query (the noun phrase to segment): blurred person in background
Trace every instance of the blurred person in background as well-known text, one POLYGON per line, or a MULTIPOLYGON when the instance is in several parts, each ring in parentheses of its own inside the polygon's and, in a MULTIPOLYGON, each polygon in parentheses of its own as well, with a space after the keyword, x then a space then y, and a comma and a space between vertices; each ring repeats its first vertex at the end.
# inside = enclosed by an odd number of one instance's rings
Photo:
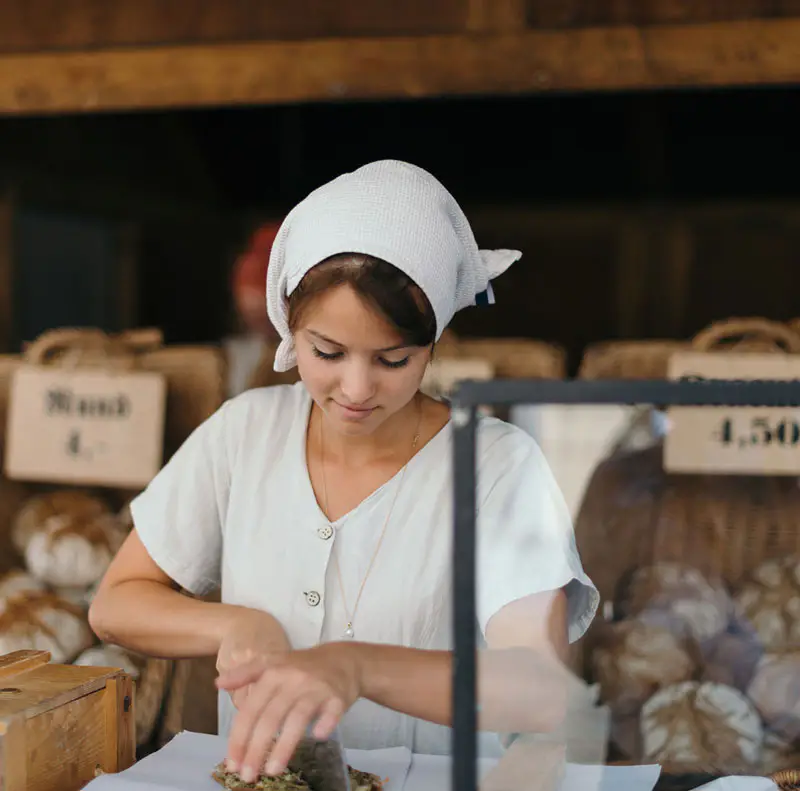
POLYGON ((276 236, 280 227, 280 221, 272 220, 261 224, 250 237, 247 248, 236 260, 232 276, 232 287, 237 313, 246 331, 261 337, 277 346, 280 340, 279 334, 270 321, 265 308, 265 287, 270 254, 276 236))
POLYGON ((265 308, 265 285, 271 248, 280 227, 280 220, 269 220, 257 227, 250 237, 246 248, 234 263, 231 281, 232 293, 236 315, 244 332, 227 338, 224 343, 228 364, 228 397, 237 395, 247 389, 274 384, 290 384, 298 380, 295 372, 279 373, 274 371, 273 363, 280 336, 270 321, 265 308))

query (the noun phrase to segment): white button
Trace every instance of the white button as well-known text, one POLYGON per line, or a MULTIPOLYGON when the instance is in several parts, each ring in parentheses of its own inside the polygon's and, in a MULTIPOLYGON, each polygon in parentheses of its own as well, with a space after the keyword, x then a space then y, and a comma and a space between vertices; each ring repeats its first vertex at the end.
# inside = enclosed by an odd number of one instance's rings
POLYGON ((317 531, 318 536, 323 540, 327 540, 331 538, 334 532, 332 526, 321 526, 317 531))
POLYGON ((315 607, 321 602, 321 597, 319 593, 315 591, 306 591, 304 594, 306 598, 308 606, 315 607))

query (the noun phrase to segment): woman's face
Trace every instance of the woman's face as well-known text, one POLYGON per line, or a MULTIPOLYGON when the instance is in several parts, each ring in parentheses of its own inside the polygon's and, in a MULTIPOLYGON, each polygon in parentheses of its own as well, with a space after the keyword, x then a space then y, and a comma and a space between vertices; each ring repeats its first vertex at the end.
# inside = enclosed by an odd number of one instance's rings
POLYGON ((340 285, 320 294, 304 313, 302 325, 297 327, 294 337, 299 374, 314 400, 334 426, 343 433, 354 435, 371 434, 388 419, 408 405, 418 390, 430 357, 429 347, 406 347, 395 329, 348 285, 340 285))

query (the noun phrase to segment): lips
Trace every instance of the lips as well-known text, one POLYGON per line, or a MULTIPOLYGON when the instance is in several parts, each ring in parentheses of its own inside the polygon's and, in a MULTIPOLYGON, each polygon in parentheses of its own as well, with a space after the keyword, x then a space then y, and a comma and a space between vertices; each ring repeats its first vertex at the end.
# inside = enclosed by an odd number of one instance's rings
POLYGON ((370 415, 376 408, 352 407, 335 402, 339 408, 346 416, 356 418, 364 418, 370 415))

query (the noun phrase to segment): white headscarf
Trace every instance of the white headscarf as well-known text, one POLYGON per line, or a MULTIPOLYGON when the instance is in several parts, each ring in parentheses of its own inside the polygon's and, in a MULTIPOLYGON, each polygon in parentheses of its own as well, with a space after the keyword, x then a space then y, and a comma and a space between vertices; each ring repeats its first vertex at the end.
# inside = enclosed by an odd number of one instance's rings
POLYGON ((267 306, 269 318, 282 339, 275 356, 274 370, 287 371, 296 364, 294 344, 288 324, 288 298, 310 269, 332 255, 343 253, 361 253, 383 259, 405 273, 419 286, 430 302, 435 315, 437 340, 458 310, 483 301, 494 302, 490 281, 522 256, 515 250, 479 250, 470 226, 458 203, 437 179, 421 168, 400 161, 382 160, 342 175, 313 191, 287 215, 272 246, 267 276, 267 306))

